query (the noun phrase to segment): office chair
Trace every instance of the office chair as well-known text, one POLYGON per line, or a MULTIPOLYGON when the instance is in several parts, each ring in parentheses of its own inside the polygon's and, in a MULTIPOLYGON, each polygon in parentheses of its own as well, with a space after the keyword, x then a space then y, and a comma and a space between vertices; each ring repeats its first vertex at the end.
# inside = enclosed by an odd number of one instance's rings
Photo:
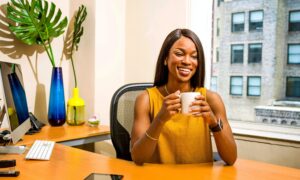
POLYGON ((154 86, 152 83, 130 83, 132 84, 127 84, 119 88, 114 94, 111 101, 110 110, 110 125, 111 137, 113 145, 116 151, 117 158, 128 160, 132 160, 130 152, 130 135, 132 127, 134 115, 134 106, 136 98, 141 92, 147 88, 154 86))
MULTIPOLYGON (((130 142, 131 138, 130 135, 132 127, 134 115, 134 107, 136 98, 141 92, 147 88, 153 87, 153 83, 130 83, 132 84, 127 84, 119 88, 114 94, 111 101, 110 108, 110 125, 111 139, 114 147, 116 151, 116 157, 122 159, 132 161, 130 150, 130 142)), ((213 152, 214 161, 222 160, 219 155, 218 152, 213 152)))

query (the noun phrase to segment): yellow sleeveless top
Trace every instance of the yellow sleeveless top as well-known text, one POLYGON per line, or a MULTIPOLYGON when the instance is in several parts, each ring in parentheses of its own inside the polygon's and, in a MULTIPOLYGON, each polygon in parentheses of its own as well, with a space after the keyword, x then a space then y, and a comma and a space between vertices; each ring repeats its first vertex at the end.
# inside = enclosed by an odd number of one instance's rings
MULTIPOLYGON (((170 120, 166 122, 163 128, 158 140, 156 149, 153 156, 151 160, 152 163, 175 163, 179 164, 188 163, 200 163, 211 162, 213 161, 212 154, 211 138, 209 128, 207 124, 202 117, 196 117, 185 115, 179 113, 173 116, 170 120)), ((152 120, 160 110, 163 102, 163 96, 156 87, 146 89, 149 95, 150 105, 150 114, 152 120)), ((206 88, 197 88, 195 91, 199 92, 206 97, 206 88)))

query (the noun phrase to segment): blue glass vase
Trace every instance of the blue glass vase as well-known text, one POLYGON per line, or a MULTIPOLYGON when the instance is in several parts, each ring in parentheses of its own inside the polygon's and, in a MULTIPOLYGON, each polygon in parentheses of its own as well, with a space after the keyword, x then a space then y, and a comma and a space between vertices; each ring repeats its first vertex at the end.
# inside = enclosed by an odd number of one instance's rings
POLYGON ((50 95, 48 111, 48 121, 51 126, 60 126, 64 124, 66 120, 65 98, 64 95, 63 76, 61 67, 53 67, 52 72, 51 84, 50 91, 50 95))
POLYGON ((10 86, 13 99, 16 110, 15 108, 16 113, 17 111, 18 123, 21 124, 29 117, 29 113, 27 103, 25 92, 21 83, 20 82, 18 77, 16 73, 10 73, 12 74, 8 74, 8 78, 10 86))

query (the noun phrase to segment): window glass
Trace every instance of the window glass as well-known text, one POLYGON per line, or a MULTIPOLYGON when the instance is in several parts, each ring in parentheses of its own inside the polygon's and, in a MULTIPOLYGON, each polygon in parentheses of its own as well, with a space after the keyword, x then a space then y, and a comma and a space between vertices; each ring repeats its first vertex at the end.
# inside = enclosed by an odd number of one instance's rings
POLYGON ((243 81, 242 76, 232 76, 230 80, 230 94, 233 95, 242 95, 243 87, 243 81))
POLYGON ((300 97, 300 77, 287 77, 286 90, 286 96, 289 97, 300 97))
POLYGON ((240 45, 240 44, 238 45, 232 45, 231 48, 231 63, 243 63, 243 57, 244 49, 244 45, 240 45))
POLYGON ((248 61, 250 63, 260 63, 262 58, 262 44, 249 44, 248 61))
POLYGON ((216 48, 216 62, 219 62, 219 48, 216 48))
POLYGON ((255 30, 262 30, 263 26, 263 11, 252 11, 251 13, 250 11, 249 29, 250 31, 255 30))
POLYGON ((247 93, 248 96, 260 96, 261 90, 261 77, 248 77, 247 93))
POLYGON ((212 76, 211 81, 211 88, 209 88, 213 91, 217 91, 217 77, 216 76, 212 76))
POLYGON ((292 11, 290 12, 289 21, 289 31, 300 31, 300 11, 292 11))
POLYGON ((288 47, 288 64, 300 64, 300 44, 289 44, 288 47))
POLYGON ((217 36, 219 36, 220 30, 219 25, 220 27, 220 20, 221 19, 217 18, 217 36))
POLYGON ((232 14, 232 32, 235 32, 244 31, 244 13, 236 13, 232 14))

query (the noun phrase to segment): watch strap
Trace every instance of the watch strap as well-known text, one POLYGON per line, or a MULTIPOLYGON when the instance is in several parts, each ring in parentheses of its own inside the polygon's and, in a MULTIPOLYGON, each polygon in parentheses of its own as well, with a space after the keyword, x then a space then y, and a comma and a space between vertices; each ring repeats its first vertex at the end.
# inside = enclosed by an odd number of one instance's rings
POLYGON ((216 126, 212 127, 210 127, 211 132, 218 132, 222 130, 223 128, 223 124, 221 119, 219 118, 216 126))

